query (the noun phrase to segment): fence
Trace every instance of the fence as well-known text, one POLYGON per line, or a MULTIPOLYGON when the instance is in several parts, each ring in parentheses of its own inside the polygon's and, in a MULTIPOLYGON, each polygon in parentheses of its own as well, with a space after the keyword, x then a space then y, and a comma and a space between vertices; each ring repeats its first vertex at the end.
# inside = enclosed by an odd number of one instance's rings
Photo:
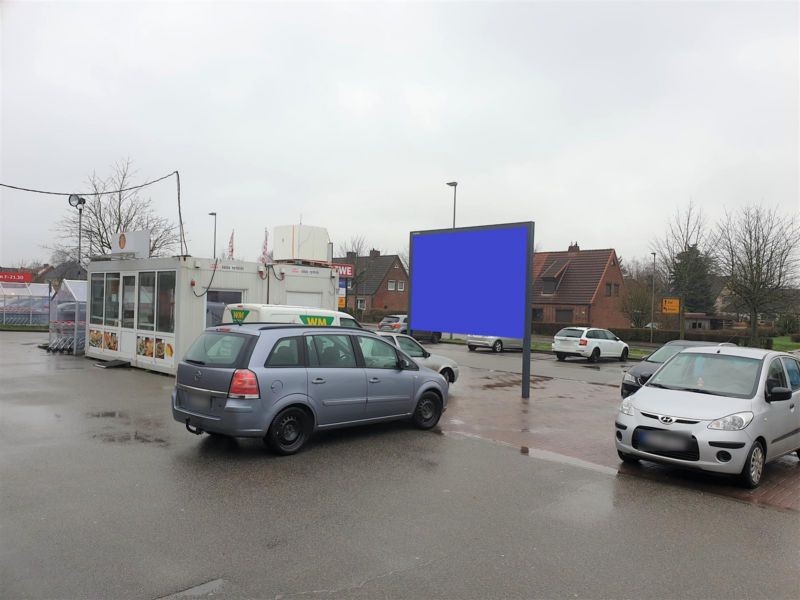
POLYGON ((64 280, 53 298, 50 307, 49 332, 50 331, 48 351, 53 352, 83 354, 85 349, 86 309, 86 302, 87 290, 86 281, 72 280, 64 280))
POLYGON ((41 283, 12 283, 2 282, 0 286, 0 323, 6 326, 21 327, 43 327, 48 325, 50 312, 50 285, 41 283))

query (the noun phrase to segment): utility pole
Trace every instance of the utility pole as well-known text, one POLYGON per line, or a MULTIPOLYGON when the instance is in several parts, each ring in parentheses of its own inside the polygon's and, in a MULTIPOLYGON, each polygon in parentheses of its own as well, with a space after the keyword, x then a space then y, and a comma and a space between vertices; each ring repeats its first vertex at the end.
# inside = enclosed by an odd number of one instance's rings
MULTIPOLYGON (((79 214, 79 226, 78 237, 77 260, 78 272, 80 271, 81 265, 82 224, 82 210, 87 200, 75 194, 69 196, 68 200, 70 205, 78 210, 79 214)), ((76 297, 74 304, 75 304, 74 325, 73 356, 77 356, 78 352, 79 322, 80 316, 79 303, 76 297)))
POLYGON ((656 265, 656 252, 651 252, 653 259, 652 284, 651 314, 650 329, 650 343, 653 343, 654 335, 653 330, 655 326, 654 319, 655 295, 655 287, 656 265))

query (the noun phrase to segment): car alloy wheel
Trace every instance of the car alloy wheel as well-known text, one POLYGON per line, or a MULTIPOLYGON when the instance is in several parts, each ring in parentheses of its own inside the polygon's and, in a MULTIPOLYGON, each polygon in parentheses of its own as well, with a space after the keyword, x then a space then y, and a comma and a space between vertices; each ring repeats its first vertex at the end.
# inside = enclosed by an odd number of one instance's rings
POLYGON ((597 363, 599 360, 600 356, 600 352, 599 348, 594 348, 588 360, 592 363, 597 363))
POLYGON ((751 448, 741 474, 742 481, 745 486, 752 489, 758 487, 761 481, 765 464, 765 454, 761 442, 756 441, 751 448))
POLYGON ((620 358, 620 361, 624 362, 627 361, 629 353, 628 348, 623 348, 620 358))
POLYGON ((492 347, 493 352, 498 353, 502 352, 503 350, 503 344, 501 340, 496 340, 492 347))

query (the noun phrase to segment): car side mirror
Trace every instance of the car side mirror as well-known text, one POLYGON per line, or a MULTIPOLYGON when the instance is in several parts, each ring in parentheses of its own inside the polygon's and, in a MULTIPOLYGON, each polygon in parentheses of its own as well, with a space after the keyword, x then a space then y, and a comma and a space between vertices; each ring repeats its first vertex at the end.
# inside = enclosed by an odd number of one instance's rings
POLYGON ((652 373, 645 373, 641 375, 640 374, 639 378, 642 383, 646 383, 652 377, 652 373))
POLYGON ((431 353, 425 350, 423 350, 423 357, 425 358, 429 358, 431 355, 431 353))
POLYGON ((398 358, 397 362, 397 366, 396 364, 398 370, 405 370, 410 368, 410 365, 408 361, 404 358, 398 358))
POLYGON ((615 336, 615 341, 621 341, 620 338, 615 336))
POLYGON ((766 397, 767 402, 784 401, 791 400, 792 396, 792 390, 788 388, 784 387, 777 386, 772 388, 767 392, 766 397))

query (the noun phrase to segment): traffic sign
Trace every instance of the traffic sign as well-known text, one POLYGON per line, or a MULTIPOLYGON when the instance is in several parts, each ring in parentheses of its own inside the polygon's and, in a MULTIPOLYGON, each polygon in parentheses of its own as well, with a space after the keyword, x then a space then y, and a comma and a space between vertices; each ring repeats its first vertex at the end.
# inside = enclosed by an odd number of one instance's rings
POLYGON ((680 298, 663 298, 661 302, 661 310, 662 314, 680 314, 680 298))

